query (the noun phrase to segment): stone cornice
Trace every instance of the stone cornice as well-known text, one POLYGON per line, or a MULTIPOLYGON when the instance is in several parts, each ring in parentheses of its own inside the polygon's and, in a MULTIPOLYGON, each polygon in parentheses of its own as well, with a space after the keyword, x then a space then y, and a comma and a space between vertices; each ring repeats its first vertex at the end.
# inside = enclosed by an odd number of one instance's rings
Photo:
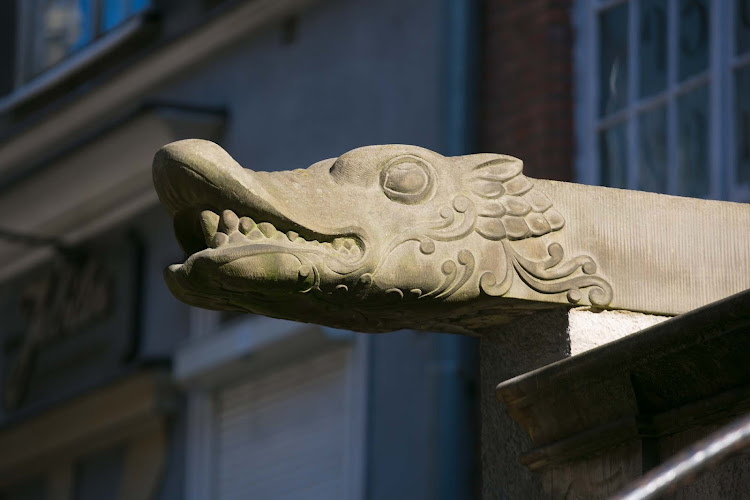
MULTIPOLYGON (((29 176, 0 191, 0 228, 11 232, 36 235, 56 239, 67 246, 74 247, 115 225, 158 203, 151 184, 149 162, 154 149, 164 142, 179 139, 183 134, 216 137, 220 134, 224 124, 224 116, 219 111, 155 104, 138 110, 111 127, 82 142, 70 145, 64 154, 29 176)), ((20 245, 0 238, 0 284, 51 257, 53 249, 48 247, 20 245)))
POLYGON ((635 440, 676 434, 697 425, 713 426, 735 415, 746 413, 750 403, 746 354, 750 341, 747 334, 750 330, 750 289, 692 311, 591 351, 536 369, 500 383, 495 395, 507 408, 508 414, 521 425, 531 438, 535 448, 521 456, 522 463, 534 469, 588 457, 609 447, 635 440))

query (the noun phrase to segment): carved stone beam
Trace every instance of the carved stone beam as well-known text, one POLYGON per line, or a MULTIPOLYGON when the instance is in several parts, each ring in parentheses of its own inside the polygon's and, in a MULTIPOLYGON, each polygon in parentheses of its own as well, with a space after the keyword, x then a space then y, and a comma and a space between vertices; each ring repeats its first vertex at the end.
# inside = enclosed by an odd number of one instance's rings
POLYGON ((217 145, 203 140, 184 140, 164 146, 155 156, 153 172, 157 194, 173 219, 177 238, 189 256, 184 263, 170 266, 164 273, 169 287, 178 298, 196 307, 237 310, 367 332, 380 332, 406 328, 474 334, 536 310, 554 307, 588 306, 667 315, 679 314, 750 287, 750 205, 685 198, 526 178, 519 159, 491 153, 449 157, 415 146, 395 145, 363 147, 299 170, 268 173, 244 169, 217 145))

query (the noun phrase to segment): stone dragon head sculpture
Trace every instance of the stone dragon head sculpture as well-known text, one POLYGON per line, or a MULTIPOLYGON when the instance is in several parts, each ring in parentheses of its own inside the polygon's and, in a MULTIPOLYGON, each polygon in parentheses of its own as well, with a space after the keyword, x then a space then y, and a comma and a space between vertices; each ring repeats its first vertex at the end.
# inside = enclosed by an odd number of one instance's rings
MULTIPOLYGON (((597 274, 596 264, 585 255, 565 261, 561 245, 542 240, 565 226, 565 219, 522 172, 522 161, 509 156, 486 153, 449 158, 420 147, 401 145, 372 146, 355 149, 337 158, 323 160, 303 170, 258 173, 242 167, 216 144, 201 140, 185 140, 166 145, 155 156, 153 168, 154 183, 160 199, 173 218, 176 235, 188 258, 164 271, 168 286, 180 300, 199 307, 242 311, 369 332, 411 328, 471 333, 472 317, 494 314, 493 298, 506 295, 512 287, 527 287, 541 294, 566 294, 568 302, 604 306, 613 298, 610 285, 597 274), (533 260, 523 255, 538 255, 540 244, 545 258, 533 260)), ((504 317, 524 310, 524 300, 511 301, 502 306, 504 317)))

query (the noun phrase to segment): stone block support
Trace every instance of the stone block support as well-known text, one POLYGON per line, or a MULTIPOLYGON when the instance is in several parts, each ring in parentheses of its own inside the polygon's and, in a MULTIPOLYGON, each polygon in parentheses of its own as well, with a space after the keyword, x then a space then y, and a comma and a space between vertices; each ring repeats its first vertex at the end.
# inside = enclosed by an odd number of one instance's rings
POLYGON ((532 442, 525 430, 509 416, 504 405, 497 400, 496 388, 499 383, 557 361, 602 345, 667 319, 667 317, 620 311, 605 311, 598 313, 583 309, 559 309, 540 313, 522 319, 506 327, 484 332, 480 342, 482 494, 483 500, 548 498, 541 475, 532 472, 519 461, 519 457, 533 447, 532 442))

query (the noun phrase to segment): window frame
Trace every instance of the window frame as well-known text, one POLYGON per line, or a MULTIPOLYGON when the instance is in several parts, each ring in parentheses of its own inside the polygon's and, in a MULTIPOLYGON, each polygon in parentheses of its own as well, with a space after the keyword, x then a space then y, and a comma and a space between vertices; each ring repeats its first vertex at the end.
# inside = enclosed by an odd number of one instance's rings
POLYGON ((708 2, 710 10, 709 31, 709 63, 706 71, 679 82, 677 78, 678 0, 668 0, 667 81, 665 89, 651 96, 639 97, 640 68, 638 54, 638 30, 640 26, 640 0, 576 0, 573 17, 576 30, 580 35, 574 47, 575 109, 577 146, 575 180, 587 184, 602 184, 599 144, 599 132, 617 123, 626 123, 626 189, 639 189, 639 176, 638 117, 640 113, 666 104, 667 138, 667 177, 666 194, 677 194, 678 148, 677 98, 704 84, 708 84, 709 129, 707 138, 709 187, 706 198, 750 201, 750 185, 739 185, 736 181, 736 145, 733 105, 735 101, 734 69, 750 63, 750 53, 739 57, 734 56, 735 24, 732 17, 735 0, 717 0, 708 2), (600 49, 598 45, 599 12, 627 3, 628 15, 627 65, 628 69, 627 103, 625 108, 606 116, 599 116, 599 63, 600 49))
MULTIPOLYGON (((142 10, 125 18, 121 23, 106 31, 101 30, 98 18, 91 41, 80 48, 68 54, 61 60, 36 74, 31 74, 32 54, 37 48, 29 45, 33 41, 31 35, 35 15, 33 2, 16 1, 16 21, 18 28, 16 34, 15 61, 13 69, 13 88, 10 93, 0 97, 0 113, 5 112, 24 102, 50 90, 71 76, 100 60, 106 55, 141 33, 155 10, 154 2, 142 10)), ((93 15, 99 17, 99 3, 103 0, 95 0, 97 6, 93 15)))

